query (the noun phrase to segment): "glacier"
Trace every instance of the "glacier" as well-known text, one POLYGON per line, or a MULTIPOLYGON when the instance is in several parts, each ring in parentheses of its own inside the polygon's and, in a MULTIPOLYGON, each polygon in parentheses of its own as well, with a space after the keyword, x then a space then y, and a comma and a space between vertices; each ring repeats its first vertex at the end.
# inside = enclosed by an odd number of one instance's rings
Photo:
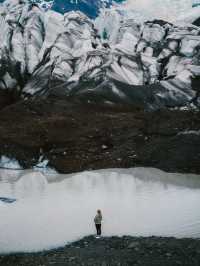
MULTIPOLYGON (((198 88, 192 85, 192 79, 200 75, 199 48, 200 44, 199 27, 190 23, 198 18, 196 10, 185 23, 184 18, 176 23, 172 23, 161 20, 146 20, 139 10, 131 11, 117 6, 103 9, 96 20, 92 20, 82 13, 73 11, 63 14, 58 13, 52 10, 44 11, 34 4, 23 0, 7 0, 0 6, 0 89, 16 94, 23 98, 32 97, 38 97, 53 94, 65 95, 88 101, 98 101, 106 103, 120 103, 140 105, 148 109, 166 107, 199 106, 200 102, 198 88)), ((124 2, 124 6, 129 4, 124 2)))

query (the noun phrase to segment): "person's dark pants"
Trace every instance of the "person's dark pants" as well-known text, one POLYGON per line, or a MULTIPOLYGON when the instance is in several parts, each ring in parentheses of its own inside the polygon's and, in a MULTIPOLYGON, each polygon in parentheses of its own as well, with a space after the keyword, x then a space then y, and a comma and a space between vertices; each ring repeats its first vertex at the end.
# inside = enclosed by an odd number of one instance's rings
POLYGON ((101 234, 101 224, 95 224, 97 232, 97 235, 100 236, 101 234))

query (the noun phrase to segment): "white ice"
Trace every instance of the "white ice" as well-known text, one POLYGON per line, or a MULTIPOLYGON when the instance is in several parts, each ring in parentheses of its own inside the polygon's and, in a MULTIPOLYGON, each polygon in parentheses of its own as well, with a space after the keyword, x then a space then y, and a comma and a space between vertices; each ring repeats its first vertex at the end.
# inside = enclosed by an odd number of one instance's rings
POLYGON ((1 156, 0 159, 0 168, 11 169, 22 169, 22 168, 17 160, 13 158, 13 159, 6 156, 1 156))
POLYGON ((148 236, 152 235, 163 236, 190 237, 200 237, 200 213, 199 209, 200 199, 200 176, 176 174, 168 174, 159 170, 146 168, 136 168, 134 169, 118 169, 104 170, 67 175, 49 175, 35 171, 22 171, 17 177, 16 172, 9 174, 5 172, 0 172, 0 197, 17 198, 17 201, 11 204, 1 203, 0 208, 0 253, 4 253, 20 251, 36 251, 58 247, 87 235, 95 233, 93 218, 98 207, 103 210, 103 236, 119 235, 148 236))
MULTIPOLYGON (((126 0, 124 4, 124 9, 138 11, 144 16, 148 18, 158 18, 163 19, 169 21, 176 21, 178 16, 183 15, 189 11, 190 10, 192 10, 192 6, 193 2, 192 0, 164 0, 166 1, 160 0, 126 0)), ((123 7, 118 7, 121 8, 123 7)))

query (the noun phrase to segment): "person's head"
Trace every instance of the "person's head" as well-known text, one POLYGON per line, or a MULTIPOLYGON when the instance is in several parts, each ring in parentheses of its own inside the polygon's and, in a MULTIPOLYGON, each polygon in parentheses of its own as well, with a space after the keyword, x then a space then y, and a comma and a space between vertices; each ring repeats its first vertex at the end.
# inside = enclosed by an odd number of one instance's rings
POLYGON ((99 209, 98 208, 97 212, 100 216, 101 213, 101 210, 99 209))

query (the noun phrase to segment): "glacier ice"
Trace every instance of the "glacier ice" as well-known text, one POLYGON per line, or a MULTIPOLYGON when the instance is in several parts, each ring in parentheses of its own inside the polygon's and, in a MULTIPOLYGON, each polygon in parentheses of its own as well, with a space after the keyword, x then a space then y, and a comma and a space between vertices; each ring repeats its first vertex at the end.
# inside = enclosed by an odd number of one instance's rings
POLYGON ((148 18, 154 18, 161 19, 169 21, 175 21, 179 15, 185 14, 187 11, 192 9, 193 0, 164 0, 166 1, 158 0, 126 0, 124 4, 124 8, 127 10, 131 10, 138 11, 142 14, 146 16, 148 18))
POLYGON ((130 10, 139 10, 142 14, 146 13, 150 14, 155 17, 159 17, 163 19, 168 19, 172 18, 177 17, 177 14, 184 13, 189 9, 196 6, 200 5, 200 0, 167 0, 163 1, 159 0, 118 0, 114 1, 110 0, 67 0, 31 0, 31 2, 37 4, 41 8, 45 10, 53 9, 61 13, 65 13, 74 10, 78 11, 79 10, 93 18, 99 14, 99 9, 107 7, 116 7, 125 9, 130 10))
POLYGON ((86 98, 90 95, 93 101, 97 95, 105 102, 142 103, 147 108, 160 108, 161 106, 180 107, 190 104, 196 96, 196 88, 191 87, 191 78, 200 75, 199 48, 200 43, 199 30, 197 26, 186 23, 173 24, 161 20, 145 21, 145 17, 140 15, 141 11, 136 10, 132 11, 125 8, 128 3, 108 9, 103 9, 99 17, 94 22, 81 12, 69 12, 63 15, 50 10, 44 12, 36 6, 32 6, 25 1, 7 0, 0 8, 0 29, 2 33, 0 37, 0 89, 5 89, 10 91, 17 90, 22 97, 46 95, 50 93, 55 93, 86 98))
POLYGON ((15 159, 10 158, 6 156, 1 156, 0 159, 0 168, 9 169, 22 169, 22 168, 17 160, 15 159))

